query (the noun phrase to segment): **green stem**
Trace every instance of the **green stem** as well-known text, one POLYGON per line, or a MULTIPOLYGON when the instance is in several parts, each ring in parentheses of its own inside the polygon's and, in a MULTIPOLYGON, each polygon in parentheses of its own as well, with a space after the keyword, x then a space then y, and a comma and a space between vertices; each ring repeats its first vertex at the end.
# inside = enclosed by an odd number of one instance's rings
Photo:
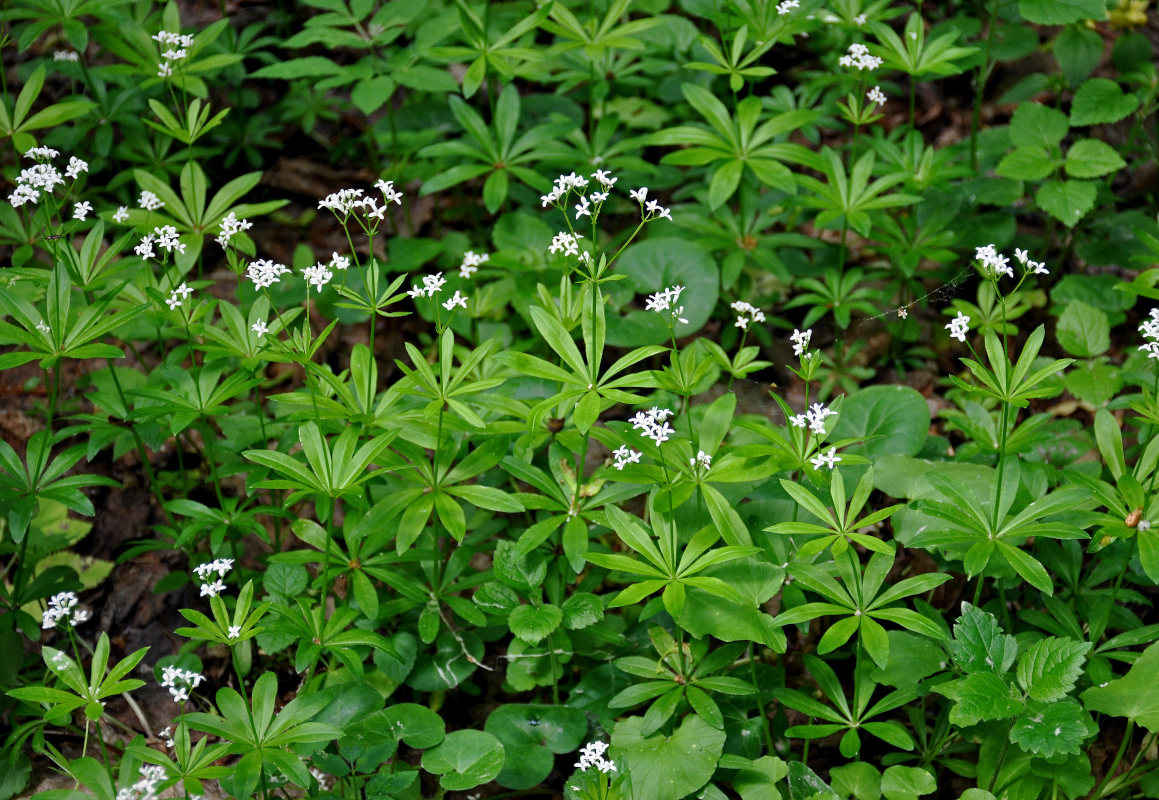
POLYGON ((971 121, 970 144, 970 162, 973 169, 978 170, 977 140, 980 123, 980 117, 985 85, 991 68, 990 58, 996 19, 996 14, 992 8, 987 27, 987 35, 983 55, 983 59, 978 69, 977 85, 975 87, 975 99, 971 121))
POLYGON ((1121 761, 1132 738, 1135 723, 1135 719, 1129 718, 1128 723, 1121 742, 1111 765, 1108 769, 1099 785, 1089 797, 1088 800, 1099 800, 1108 783, 1113 777, 1121 761))
POLYGON ((1008 749, 1010 738, 1010 734, 1013 730, 1017 717, 1011 720, 1010 725, 1002 741, 997 759, 987 787, 988 792, 993 793, 994 787, 1005 759, 1008 749))

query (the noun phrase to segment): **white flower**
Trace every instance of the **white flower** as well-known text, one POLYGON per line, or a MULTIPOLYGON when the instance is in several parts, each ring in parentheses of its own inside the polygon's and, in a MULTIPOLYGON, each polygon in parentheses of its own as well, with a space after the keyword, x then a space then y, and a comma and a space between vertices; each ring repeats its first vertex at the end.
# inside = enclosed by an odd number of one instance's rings
POLYGON ((1150 530, 1153 524, 1148 520, 1144 519, 1140 519, 1136 526, 1136 530, 1143 532, 1150 530))
POLYGON ((815 469, 819 469, 823 466, 833 469, 838 462, 842 461, 841 457, 836 454, 836 447, 831 447, 827 453, 820 453, 811 459, 811 463, 815 469))
POLYGON ((165 301, 168 305, 170 310, 172 311, 182 306, 182 300, 174 291, 165 301))
POLYGON ((1017 248, 1015 250, 1015 257, 1021 264, 1025 266, 1029 258, 1027 251, 1023 249, 1017 248))
POLYGON ((644 436, 652 439, 658 445, 668 440, 674 431, 665 420, 673 413, 667 409, 660 409, 655 407, 647 411, 636 412, 631 421, 632 427, 641 431, 644 436))
POLYGON ((950 331, 950 336, 964 343, 969 329, 968 325, 971 318, 963 314, 959 311, 955 319, 943 327, 950 331))
POLYGON ((777 11, 778 15, 783 16, 787 15, 794 9, 799 8, 800 4, 800 0, 784 0, 777 5, 777 11))
POLYGON ((690 466, 694 468, 699 465, 707 469, 711 467, 712 460, 712 456, 706 453, 702 450, 699 450, 696 456, 690 459, 690 466))
POLYGON ((79 61, 79 55, 76 51, 68 50, 54 50, 54 61, 77 62, 79 61))
POLYGON ((81 172, 89 172, 89 167, 88 163, 74 156, 70 156, 69 163, 65 171, 65 175, 71 179, 76 180, 81 172))
POLYGON ((885 105, 887 98, 881 90, 879 86, 874 86, 867 94, 867 99, 872 103, 879 105, 885 105))
POLYGON ((487 262, 491 255, 487 253, 477 253, 469 250, 464 253, 462 262, 460 266, 460 276, 465 279, 469 279, 478 269, 481 264, 487 262))
POLYGON ((993 243, 985 246, 976 248, 976 259, 981 261, 984 267, 996 278, 1003 275, 1010 277, 1014 276, 1013 270, 1008 266, 1009 258, 997 252, 993 243))
POLYGON ((834 416, 837 412, 825 407, 820 403, 814 403, 805 415, 809 423, 810 430, 815 434, 819 436, 824 435, 825 431, 825 422, 830 416, 834 416))
MULTIPOLYGON (((54 628, 62 619, 66 619, 74 614, 74 610, 79 602, 76 594, 72 592, 62 592, 52 596, 49 600, 46 608, 42 615, 42 629, 47 630, 54 628)), ((75 622, 84 621, 75 618, 75 622)))
POLYGON ((50 327, 42 320, 36 323, 36 329, 47 335, 51 333, 50 327))
POLYGON ((654 200, 649 200, 645 205, 644 213, 646 214, 645 219, 665 218, 671 221, 672 219, 669 209, 661 206, 654 200))
POLYGON ((9 202, 15 209, 29 202, 37 204, 39 199, 39 193, 29 185, 22 184, 18 184, 15 189, 8 197, 9 202))
POLYGON ((92 211, 92 205, 87 201, 80 201, 82 202, 75 203, 73 209, 73 219, 80 221, 84 221, 86 218, 88 213, 92 211))
MULTIPOLYGON (((168 689, 174 702, 182 703, 188 700, 190 689, 196 689, 204 680, 204 676, 192 671, 170 666, 165 666, 162 671, 161 687, 168 689)), ((160 777, 164 777, 163 772, 160 777)))
POLYGON ((647 197, 648 191, 648 187, 642 187, 635 190, 631 190, 629 193, 631 198, 642 204, 644 203, 647 197))
POLYGON ((734 326, 746 331, 750 323, 755 322, 764 323, 766 318, 764 312, 758 309, 754 306, 744 301, 736 301, 731 304, 731 308, 739 314, 734 326))
POLYGON ((287 267, 268 259, 258 259, 247 266, 246 275, 254 284, 256 289, 263 289, 281 281, 279 276, 291 272, 287 267))
POLYGON ((178 232, 174 226, 162 226, 154 229, 154 234, 157 238, 157 244, 168 252, 176 250, 182 254, 185 250, 185 244, 181 242, 178 237, 178 232))
POLYGON ((561 196, 557 189, 553 189, 549 194, 541 196, 541 207, 545 208, 550 205, 555 205, 559 201, 561 196))
POLYGON ((172 68, 170 63, 166 61, 167 62, 161 62, 158 69, 157 76, 161 78, 172 77, 172 68))
POLYGON ((805 414, 798 414, 789 418, 789 422, 795 427, 802 428, 806 427, 807 423, 807 418, 805 414))
POLYGON ((467 297, 463 296, 457 289, 453 296, 447 301, 442 304, 445 309, 449 311, 454 309, 457 305, 465 310, 467 306, 467 297))
POLYGON ((204 597, 205 596, 215 597, 221 592, 225 591, 226 585, 220 579, 211 583, 208 582, 201 585, 201 592, 200 596, 204 597))
POLYGON ((427 296, 430 297, 440 292, 446 281, 442 276, 442 272, 438 272, 433 275, 425 276, 422 279, 427 296))
POLYGON ((227 247, 233 236, 239 232, 252 229, 253 223, 245 219, 238 219, 235 213, 231 211, 220 221, 219 236, 215 239, 221 247, 227 247))
POLYGON ((374 184, 374 188, 379 190, 382 194, 387 204, 393 203, 401 205, 402 193, 395 190, 393 181, 387 181, 380 179, 374 184))
POLYGON ((1137 348, 1139 351, 1147 353, 1147 359, 1152 359, 1159 360, 1159 342, 1149 342, 1137 348))
POLYGON ((565 256, 574 256, 579 254, 578 242, 583 236, 579 234, 573 234, 565 232, 561 232, 554 237, 549 249, 549 254, 555 254, 562 251, 565 256))
POLYGON ((259 320, 252 325, 251 330, 256 334, 258 339, 261 339, 269 330, 265 322, 259 320))
POLYGON ((575 205, 576 215, 577 220, 583 216, 591 216, 590 204, 588 198, 584 196, 580 196, 579 199, 580 202, 575 205))
POLYGON ((140 207, 147 211, 157 210, 161 208, 165 205, 156 194, 148 190, 142 190, 137 201, 140 207))
POLYGON ((350 259, 337 253, 332 251, 332 257, 329 263, 329 268, 337 270, 347 270, 350 265, 350 259))
POLYGON ((590 768, 594 767, 602 773, 608 773, 616 770, 614 762, 604 759, 603 755, 608 750, 608 744, 601 742, 592 742, 580 750, 580 759, 574 766, 585 772, 590 768))
POLYGON ((134 249, 135 253, 143 258, 154 258, 153 244, 156 238, 153 232, 145 235, 134 249))
POLYGON ((347 216, 357 207, 361 207, 363 191, 359 189, 344 189, 327 196, 319 202, 318 209, 330 209, 335 215, 343 219, 347 216))
POLYGON ((597 169, 597 171, 590 176, 598 181, 604 188, 611 188, 619 178, 613 177, 607 171, 597 169))
POLYGON ((675 285, 649 296, 646 302, 646 310, 659 312, 670 311, 672 319, 683 324, 688 324, 688 320, 682 317, 684 306, 675 306, 685 288, 681 285, 675 285))
POLYGON ((312 286, 316 286, 320 293, 322 287, 329 283, 333 277, 333 273, 325 264, 317 263, 311 267, 307 267, 302 270, 303 276, 312 286))
POLYGON ((37 146, 30 149, 24 152, 23 157, 35 160, 43 159, 47 160, 55 158, 60 155, 59 151, 46 146, 37 146))
POLYGON ((811 329, 803 331, 794 329, 793 334, 789 337, 794 349, 794 355, 800 357, 808 350, 812 334, 811 329))
POLYGON ((849 68, 854 68, 860 71, 876 69, 883 64, 883 59, 870 55, 868 49, 864 44, 855 43, 850 45, 848 53, 839 59, 839 64, 844 67, 849 68))
POLYGON ((241 633, 241 626, 228 626, 227 637, 231 639, 236 639, 240 637, 241 633))
POLYGON ((627 465, 633 463, 639 463, 642 453, 631 449, 623 445, 612 452, 615 459, 614 467, 618 470, 622 470, 627 465))
POLYGON ((129 216, 128 210, 126 206, 119 206, 112 217, 115 222, 122 223, 128 220, 129 216))

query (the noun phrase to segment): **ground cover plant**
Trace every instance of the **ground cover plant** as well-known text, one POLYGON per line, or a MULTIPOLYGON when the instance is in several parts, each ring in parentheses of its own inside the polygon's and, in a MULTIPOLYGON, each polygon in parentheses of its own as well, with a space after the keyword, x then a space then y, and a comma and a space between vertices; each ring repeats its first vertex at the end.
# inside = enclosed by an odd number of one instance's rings
POLYGON ((301 798, 677 800, 1159 798, 1159 623, 1152 608, 1159 574, 1159 248, 1154 10, 1140 0, 675 0, 509 2, 326 0, 282 4, 13 0, 0 10, 0 396, 0 799, 301 798))

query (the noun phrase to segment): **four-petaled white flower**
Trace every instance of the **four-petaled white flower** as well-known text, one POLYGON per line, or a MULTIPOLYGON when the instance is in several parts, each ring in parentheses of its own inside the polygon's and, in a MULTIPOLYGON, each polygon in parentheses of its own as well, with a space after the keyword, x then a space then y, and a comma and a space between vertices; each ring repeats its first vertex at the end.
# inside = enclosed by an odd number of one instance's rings
POLYGON ((261 339, 269 330, 265 322, 260 320, 253 324, 251 330, 256 334, 258 339, 261 339))
POLYGON ((801 331, 794 329, 793 333, 789 337, 794 349, 794 355, 799 357, 808 351, 812 333, 811 329, 801 331))
POLYGON ((227 632, 227 637, 230 639, 238 639, 241 635, 241 626, 229 626, 227 632))
POLYGON ((618 470, 622 470, 626 465, 639 462, 643 452, 633 450, 623 445, 612 452, 615 461, 613 466, 618 470))
POLYGON ((825 407, 820 403, 814 403, 806 413, 805 416, 808 421, 810 429, 815 435, 822 436, 825 432, 825 422, 830 416, 834 416, 838 413, 829 408, 825 407))
POLYGON ((867 99, 872 103, 879 105, 884 105, 887 99, 883 92, 881 90, 879 86, 874 86, 867 94, 867 99))
POLYGON ((140 207, 147 211, 157 210, 164 207, 165 203, 159 199, 157 195, 151 191, 143 189, 139 196, 137 203, 140 207))
POLYGON ((688 325, 688 320, 683 317, 684 306, 675 306, 685 288, 681 285, 675 285, 649 296, 646 302, 646 310, 661 312, 670 311, 672 320, 688 325))
POLYGON ((811 459, 811 463, 815 469, 819 469, 823 466, 827 466, 829 469, 833 469, 838 462, 842 461, 842 458, 836 454, 836 447, 831 447, 827 453, 818 453, 818 455, 811 459))
POLYGON ((670 221, 672 220, 669 209, 665 207, 660 206, 658 202, 654 200, 650 200, 645 203, 644 214, 645 221, 660 218, 664 218, 670 221))
POLYGON ((982 262, 984 269, 988 271, 991 276, 995 278, 1002 276, 1014 277, 1013 269, 1009 265, 1009 258, 998 252, 992 243, 982 247, 976 247, 976 259, 982 262))
POLYGON ((333 279, 333 273, 326 264, 318 263, 310 267, 303 268, 302 272, 304 277, 310 285, 317 287, 319 293, 322 287, 328 284, 333 279))
POLYGON ((642 187, 635 190, 631 190, 629 193, 631 198, 642 204, 645 202, 649 189, 646 187, 642 187))
POLYGON ((247 266, 246 275, 254 284, 256 289, 263 289, 281 281, 279 276, 291 272, 287 267, 268 259, 258 259, 247 266))
POLYGON ((74 592, 62 592, 52 596, 49 600, 46 608, 42 615, 42 629, 47 630, 54 628, 61 621, 71 617, 74 624, 84 621, 88 616, 81 617, 77 610, 78 598, 74 592))
POLYGON ((171 666, 167 666, 162 669, 161 687, 168 689, 173 700, 179 703, 183 703, 189 699, 189 692, 199 687, 204 680, 204 676, 196 672, 171 666))
POLYGON ((113 220, 118 223, 123 223, 127 221, 129 217, 128 207, 124 206, 119 206, 113 216, 113 220))
POLYGON ((965 315, 959 310, 955 319, 943 326, 950 331, 950 336, 964 343, 966 340, 966 336, 969 331, 969 327, 970 317, 965 315))
POLYGON ((577 221, 581 216, 591 216, 590 202, 586 196, 579 196, 579 203, 575 204, 576 217, 577 221))
POLYGON ((854 69, 859 71, 872 70, 880 67, 883 63, 882 59, 869 54, 869 49, 863 44, 855 43, 850 45, 848 53, 839 59, 839 64, 844 67, 854 69))
POLYGON ((690 458, 690 466, 695 468, 699 465, 706 469, 710 469, 712 462, 712 456, 700 449, 695 457, 690 458))
POLYGON ((784 0, 777 4, 777 11, 778 15, 783 16, 788 15, 793 10, 800 7, 800 0, 784 0))
POLYGON ((566 256, 574 256, 579 254, 578 240, 584 237, 580 234, 574 234, 566 232, 561 232, 553 237, 549 250, 549 254, 555 254, 561 252, 566 256))
POLYGON ((764 323, 766 319, 764 312, 745 301, 736 301, 731 304, 731 308, 738 313, 735 326, 747 331, 749 325, 753 322, 764 323))
POLYGON ((469 250, 464 253, 462 262, 460 266, 460 276, 465 279, 469 279, 478 270, 479 266, 489 260, 491 254, 485 253, 477 253, 469 250))
POLYGON ((668 440, 674 431, 665 420, 673 413, 671 410, 654 407, 650 410, 637 412, 630 421, 633 428, 641 431, 644 436, 652 439, 658 445, 668 440))
POLYGON ((73 209, 73 218, 78 221, 83 221, 87 218, 88 213, 92 211, 92 205, 87 201, 80 201, 82 202, 75 203, 73 209))
POLYGON ((232 211, 221 220, 219 234, 216 238, 217 243, 224 248, 227 247, 234 235, 239 232, 251 229, 253 225, 249 220, 237 218, 236 213, 232 211))
POLYGON ((350 265, 350 261, 349 257, 340 255, 336 252, 332 252, 332 257, 329 263, 329 268, 336 270, 347 270, 350 265))
POLYGON ((605 774, 616 770, 614 762, 603 757, 609 746, 607 743, 597 742, 588 743, 580 752, 580 759, 574 766, 584 772, 590 768, 594 768, 605 774))
POLYGON ((88 163, 74 156, 70 156, 69 163, 65 171, 66 176, 74 180, 78 178, 80 173, 89 171, 89 167, 88 163))
POLYGON ((456 290, 453 296, 448 300, 442 304, 445 309, 452 310, 457 306, 466 309, 467 305, 467 297, 462 295, 460 291, 456 290))
POLYGON ((387 204, 393 203, 401 205, 403 194, 394 189, 394 182, 380 179, 374 185, 375 189, 379 190, 387 204))

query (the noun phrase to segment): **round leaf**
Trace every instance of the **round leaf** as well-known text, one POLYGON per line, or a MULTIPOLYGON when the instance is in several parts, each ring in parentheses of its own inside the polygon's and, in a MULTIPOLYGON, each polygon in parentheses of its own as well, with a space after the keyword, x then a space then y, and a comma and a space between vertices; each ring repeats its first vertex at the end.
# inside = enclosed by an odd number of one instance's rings
POLYGON ((465 791, 492 780, 498 775, 504 763, 505 755, 503 746, 498 739, 489 733, 473 730, 459 730, 447 735, 443 743, 431 750, 424 752, 422 759, 422 767, 429 772, 440 775, 440 786, 449 791, 465 791))
POLYGON ((831 438, 865 437, 866 441, 862 447, 864 454, 872 460, 887 455, 915 456, 923 447, 931 421, 927 403, 920 393, 909 387, 898 385, 881 385, 860 390, 846 397, 831 438))
MULTIPOLYGON (((617 270, 628 277, 621 285, 640 295, 651 294, 675 285, 685 286, 678 305, 683 306, 682 318, 689 320, 687 324, 676 323, 677 336, 686 336, 700 329, 710 317, 718 298, 718 266, 710 254, 696 243, 677 238, 659 238, 637 243, 626 249, 617 263, 617 270)), ((667 312, 635 310, 622 317, 608 316, 606 343, 615 346, 635 346, 666 343, 669 337, 667 320, 661 316, 667 312)))

